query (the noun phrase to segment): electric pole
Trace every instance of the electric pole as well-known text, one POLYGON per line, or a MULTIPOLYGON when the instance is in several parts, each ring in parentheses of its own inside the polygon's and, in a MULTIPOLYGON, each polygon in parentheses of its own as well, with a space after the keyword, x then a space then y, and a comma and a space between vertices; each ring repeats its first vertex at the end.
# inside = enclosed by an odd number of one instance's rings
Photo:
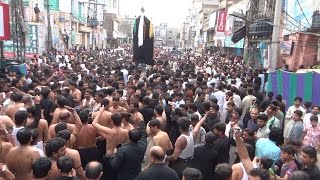
POLYGON ((47 29, 48 27, 47 31, 48 35, 47 36, 48 40, 47 38, 47 50, 51 50, 52 48, 52 36, 51 29, 50 14, 50 0, 46 0, 47 7, 46 5, 47 11, 47 19, 48 25, 47 29))
POLYGON ((275 12, 273 30, 272 38, 271 51, 271 56, 269 59, 269 72, 275 72, 276 70, 279 59, 279 37, 280 27, 281 13, 282 15, 281 8, 281 0, 276 0, 275 5, 275 12))
POLYGON ((27 30, 26 23, 24 19, 24 8, 23 1, 21 0, 12 0, 11 3, 11 9, 12 15, 11 19, 12 21, 13 29, 12 34, 13 32, 13 48, 14 58, 20 62, 21 64, 25 59, 25 38, 27 30))

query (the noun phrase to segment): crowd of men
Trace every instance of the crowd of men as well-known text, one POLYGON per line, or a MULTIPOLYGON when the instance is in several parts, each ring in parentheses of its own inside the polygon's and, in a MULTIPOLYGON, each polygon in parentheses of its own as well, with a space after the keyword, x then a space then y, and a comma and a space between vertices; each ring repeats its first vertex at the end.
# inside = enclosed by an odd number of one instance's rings
POLYGON ((319 107, 298 97, 294 98, 294 105, 288 108, 280 95, 264 91, 268 73, 262 68, 254 69, 245 65, 240 57, 233 56, 207 55, 196 57, 189 53, 177 57, 162 53, 156 54, 154 66, 146 67, 131 61, 130 55, 121 56, 105 51, 75 51, 64 55, 54 49, 46 54, 27 61, 28 73, 24 76, 18 72, 0 72, 0 101, 1 105, 0 126, 0 176, 5 179, 29 180, 33 179, 46 180, 80 179, 125 180, 182 180, 249 180, 283 179, 288 180, 320 180, 320 173, 317 163, 317 157, 320 147, 319 107))

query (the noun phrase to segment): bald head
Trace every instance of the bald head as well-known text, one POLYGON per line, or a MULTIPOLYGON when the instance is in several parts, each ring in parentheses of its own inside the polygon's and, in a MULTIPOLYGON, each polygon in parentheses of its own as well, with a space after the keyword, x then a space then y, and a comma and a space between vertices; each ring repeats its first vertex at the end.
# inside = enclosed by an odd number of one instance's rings
POLYGON ((155 161, 160 161, 162 162, 165 157, 165 153, 163 149, 159 146, 154 146, 150 148, 150 156, 152 159, 153 157, 155 161))
POLYGON ((87 179, 90 180, 96 180, 100 179, 101 175, 102 175, 103 167, 101 163, 94 161, 92 162, 90 162, 86 165, 85 170, 85 174, 87 179))

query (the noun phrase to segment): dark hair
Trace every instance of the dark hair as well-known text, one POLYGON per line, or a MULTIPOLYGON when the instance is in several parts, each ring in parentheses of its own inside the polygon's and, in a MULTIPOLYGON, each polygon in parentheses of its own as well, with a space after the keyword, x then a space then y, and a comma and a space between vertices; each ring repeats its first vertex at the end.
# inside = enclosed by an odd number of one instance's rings
POLYGON ((274 92, 268 92, 267 95, 267 97, 272 99, 274 94, 272 93, 274 92))
POLYGON ((299 170, 295 171, 290 174, 289 180, 309 180, 310 177, 309 176, 306 172, 299 170))
POLYGON ((32 166, 33 172, 34 177, 37 178, 43 178, 47 176, 48 176, 49 171, 51 170, 52 164, 49 158, 47 157, 42 157, 33 162, 32 166))
POLYGON ((129 138, 131 142, 137 143, 141 138, 142 136, 141 132, 137 129, 132 129, 134 130, 130 130, 128 134, 129 134, 129 138))
POLYGON ((318 116, 314 115, 313 114, 310 118, 311 123, 313 121, 318 122, 318 116))
POLYGON ((295 110, 294 113, 295 114, 299 116, 301 118, 303 116, 303 112, 300 110, 295 110))
POLYGON ((15 119, 15 124, 19 126, 24 125, 24 122, 25 124, 29 116, 28 112, 25 110, 18 110, 15 114, 14 119, 15 117, 14 121, 15 119))
POLYGON ((65 146, 66 142, 64 139, 60 138, 56 137, 58 138, 55 138, 48 140, 45 146, 45 153, 47 157, 51 158, 53 155, 53 153, 58 153, 59 149, 63 148, 65 146))
POLYGON ((317 152, 315 148, 311 146, 306 146, 308 147, 304 147, 302 150, 303 153, 307 154, 310 158, 314 158, 316 160, 313 162, 317 162, 317 152))
POLYGON ((277 107, 273 104, 269 104, 268 108, 269 107, 272 111, 277 111, 277 107))
POLYGON ((120 127, 118 126, 122 126, 121 125, 123 118, 122 114, 120 113, 114 113, 111 117, 111 119, 114 125, 120 127))
POLYGON ((192 103, 188 105, 189 109, 190 109, 195 112, 199 111, 198 110, 198 108, 196 104, 194 103, 192 103))
POLYGON ((91 179, 97 179, 100 175, 103 170, 103 167, 101 163, 97 162, 89 162, 85 167, 85 172, 86 178, 91 179))
POLYGON ((283 147, 282 150, 284 152, 288 153, 290 155, 294 155, 296 152, 296 148, 295 150, 294 146, 290 145, 287 145, 283 147))
POLYGON ((31 140, 32 134, 30 129, 26 128, 23 128, 19 130, 16 135, 18 141, 21 145, 25 145, 29 143, 31 140))
POLYGON ((218 164, 215 169, 216 178, 214 179, 223 180, 229 180, 232 174, 232 170, 233 171, 231 166, 230 165, 226 163, 221 163, 223 164, 218 164))
POLYGON ((250 128, 246 128, 242 130, 246 132, 247 132, 248 135, 252 137, 253 137, 255 132, 254 131, 254 130, 250 128))
POLYGON ((63 130, 62 130, 58 132, 56 136, 65 140, 66 141, 70 140, 71 134, 69 130, 67 129, 63 130))
POLYGON ((184 132, 187 132, 188 131, 191 124, 191 122, 188 117, 180 117, 178 120, 179 129, 184 132))
POLYGON ((226 128, 226 124, 222 122, 215 124, 214 129, 215 129, 219 132, 223 133, 224 135, 226 128))
POLYGON ((259 114, 257 118, 258 119, 263 121, 266 122, 268 121, 268 116, 267 115, 263 113, 264 114, 259 114))
POLYGON ((188 167, 184 169, 182 173, 182 174, 185 178, 185 180, 202 180, 202 175, 201 171, 200 171, 197 169, 188 167))
POLYGON ((264 169, 270 169, 273 165, 273 160, 267 157, 261 157, 260 159, 260 163, 261 163, 264 169))
POLYGON ((55 129, 55 133, 59 133, 57 132, 67 129, 67 124, 64 122, 59 122, 61 123, 56 124, 55 129))
POLYGON ((145 105, 149 105, 150 101, 151 101, 149 97, 147 96, 145 96, 142 101, 143 104, 145 105))
POLYGON ((19 93, 12 93, 10 97, 11 100, 15 102, 19 102, 22 101, 23 97, 23 95, 19 93))
POLYGON ((80 119, 82 123, 87 123, 89 119, 89 111, 85 110, 84 110, 80 112, 79 115, 80 119))
POLYGON ((154 119, 149 122, 149 127, 157 127, 159 130, 161 128, 161 124, 159 120, 158 119, 154 119))
POLYGON ((57 99, 57 104, 61 107, 67 106, 69 104, 68 99, 63 96, 59 96, 57 99))
POLYGON ((252 169, 249 171, 249 175, 255 177, 260 177, 260 180, 269 180, 270 176, 269 172, 267 170, 260 168, 255 168, 253 169, 252 169))
POLYGON ((59 170, 63 173, 67 173, 71 172, 74 165, 74 163, 73 159, 67 156, 63 156, 59 158, 57 162, 57 166, 59 170))
POLYGON ((50 88, 46 87, 42 87, 41 89, 41 93, 43 97, 43 98, 47 98, 49 95, 51 91, 50 88))
POLYGON ((296 97, 295 96, 294 101, 298 101, 297 100, 301 102, 302 102, 302 98, 300 97, 296 97))
POLYGON ((272 127, 270 130, 269 134, 269 138, 270 140, 275 142, 278 143, 279 143, 279 141, 282 135, 282 131, 281 129, 276 127, 272 127))
POLYGON ((199 121, 199 116, 196 114, 192 114, 190 117, 191 122, 194 121, 199 121))
POLYGON ((132 114, 127 112, 122 112, 124 113, 121 113, 123 117, 124 120, 131 123, 132 114))
POLYGON ((161 105, 156 105, 158 106, 155 106, 154 110, 159 114, 161 115, 163 113, 164 109, 161 105))
POLYGON ((102 107, 105 106, 109 106, 110 101, 107 99, 102 99, 101 101, 101 105, 102 107))

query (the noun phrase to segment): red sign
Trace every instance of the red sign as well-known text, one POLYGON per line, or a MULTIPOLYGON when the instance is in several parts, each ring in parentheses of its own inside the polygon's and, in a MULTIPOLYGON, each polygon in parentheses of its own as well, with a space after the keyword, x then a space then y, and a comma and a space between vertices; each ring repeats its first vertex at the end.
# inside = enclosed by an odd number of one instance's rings
POLYGON ((215 31, 219 32, 223 32, 223 33, 225 32, 226 24, 226 20, 227 12, 225 11, 219 11, 218 15, 217 24, 217 30, 215 31))
POLYGON ((9 9, 9 5, 4 3, 0 3, 0 41, 6 40, 10 40, 10 30, 9 9))

